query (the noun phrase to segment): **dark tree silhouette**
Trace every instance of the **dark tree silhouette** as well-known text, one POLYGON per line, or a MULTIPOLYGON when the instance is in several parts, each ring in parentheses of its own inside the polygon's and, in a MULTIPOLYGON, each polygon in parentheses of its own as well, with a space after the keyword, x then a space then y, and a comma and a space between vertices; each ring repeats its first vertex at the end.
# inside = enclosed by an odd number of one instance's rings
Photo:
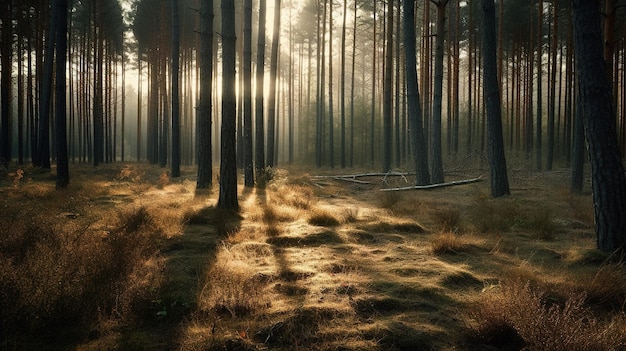
POLYGON ((9 162, 11 158, 11 130, 10 115, 12 71, 12 50, 13 44, 12 5, 12 1, 3 1, 1 7, 2 15, 0 15, 1 27, 0 59, 1 71, 0 88, 1 112, 0 116, 1 126, 1 136, 0 155, 4 160, 4 162, 9 162))
POLYGON ((180 25, 178 0, 171 0, 172 14, 172 51, 171 74, 171 89, 172 99, 171 103, 172 107, 172 156, 171 165, 172 177, 180 177, 180 105, 179 80, 180 43, 180 25))
POLYGON ((270 167, 274 167, 276 163, 274 159, 275 154, 276 140, 275 134, 276 130, 277 109, 276 106, 276 91, 278 67, 278 56, 280 35, 280 24, 281 4, 280 0, 276 0, 275 5, 273 31, 270 62, 270 80, 269 85, 268 108, 267 142, 266 165, 270 167))
POLYGON ((415 7, 414 0, 403 0, 404 18, 404 42, 406 61, 406 84, 408 108, 408 117, 412 149, 412 155, 414 159, 416 171, 416 185, 426 185, 430 183, 430 177, 428 169, 428 162, 426 150, 426 143, 423 130, 420 98, 418 86, 416 63, 416 40, 414 14, 415 14, 415 7))
POLYGON ((597 245, 600 250, 607 252, 623 249, 626 230, 626 182, 613 119, 611 88, 606 76, 605 62, 603 56, 603 49, 600 4, 597 0, 573 0, 573 24, 576 61, 576 70, 578 77, 580 97, 591 168, 593 198, 597 239, 597 245))
POLYGON ((55 6, 57 7, 58 21, 58 25, 56 35, 56 68, 55 91, 56 138, 56 158, 57 168, 56 185, 57 189, 66 188, 69 183, 68 154, 67 139, 67 131, 66 126, 67 122, 66 99, 66 69, 67 57, 68 0, 55 0, 55 6))
POLYGON ((497 74, 495 9, 494 0, 482 0, 483 20, 483 63, 484 85, 483 84, 485 103, 487 112, 488 154, 491 172, 491 196, 498 197, 509 194, 509 188, 506 163, 504 152, 504 145, 502 133, 501 108, 499 85, 497 74))
POLYGON ((236 80, 235 71, 236 45, 235 12, 234 0, 222 0, 221 4, 222 22, 222 113, 221 140, 220 179, 220 189, 218 203, 218 207, 233 210, 238 210, 237 187, 236 142, 235 138, 236 130, 236 80))
POLYGON ((198 171, 196 189, 202 189, 210 188, 212 184, 212 151, 211 126, 212 76, 213 64, 212 60, 213 34, 213 0, 201 0, 200 9, 200 85, 199 100, 196 123, 197 127, 197 143, 198 171))
POLYGON ((244 86, 243 109, 243 152, 244 176, 244 185, 247 187, 254 187, 253 141, 252 136, 252 80, 251 67, 252 45, 252 0, 244 0, 243 41, 243 82, 244 86))

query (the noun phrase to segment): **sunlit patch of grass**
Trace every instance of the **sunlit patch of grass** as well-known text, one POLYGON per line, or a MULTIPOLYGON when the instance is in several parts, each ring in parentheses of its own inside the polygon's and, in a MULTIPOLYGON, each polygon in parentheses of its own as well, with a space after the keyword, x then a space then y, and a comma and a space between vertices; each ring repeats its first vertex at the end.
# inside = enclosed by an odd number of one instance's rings
POLYGON ((198 308, 203 311, 220 315, 226 314, 232 317, 240 317, 252 314, 265 307, 269 306, 269 301, 267 295, 263 293, 265 283, 253 278, 253 276, 247 267, 240 261, 228 261, 228 257, 229 253, 218 254, 218 260, 207 273, 201 286, 200 292, 198 296, 198 308))
POLYGON ((373 222, 368 223, 361 226, 363 230, 364 229, 372 232, 387 233, 424 233, 426 231, 422 225, 416 222, 395 218, 390 218, 388 219, 383 219, 373 222))
POLYGON ((279 205, 285 205, 299 209, 306 210, 311 207, 313 200, 313 191, 309 186, 295 185, 284 185, 272 191, 272 202, 273 202, 279 205))
POLYGON ((343 242, 340 236, 335 231, 323 231, 321 232, 313 233, 302 236, 275 236, 267 238, 267 243, 280 247, 308 247, 335 244, 339 244, 343 242))
POLYGON ((332 227, 337 226, 340 224, 338 219, 334 215, 329 212, 325 210, 319 209, 314 209, 308 216, 307 222, 312 225, 326 227, 332 227))
POLYGON ((359 212, 358 208, 354 207, 355 208, 349 208, 344 211, 344 214, 343 219, 344 223, 354 223, 358 221, 359 217, 359 212))
POLYGON ((431 251, 434 255, 451 254, 456 254, 467 251, 472 247, 472 243, 468 241, 466 237, 448 231, 444 231, 434 235, 431 239, 431 251))

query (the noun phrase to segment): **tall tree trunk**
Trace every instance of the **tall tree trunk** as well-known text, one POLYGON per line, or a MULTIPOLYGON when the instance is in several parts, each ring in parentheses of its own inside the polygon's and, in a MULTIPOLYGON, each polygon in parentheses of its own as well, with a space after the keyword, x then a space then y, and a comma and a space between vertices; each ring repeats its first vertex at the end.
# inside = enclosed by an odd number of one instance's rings
POLYGON ((196 120, 197 126, 197 155, 198 171, 196 189, 203 189, 210 188, 212 184, 212 140, 211 128, 212 112, 213 54, 213 21, 214 17, 213 10, 213 0, 201 0, 200 8, 200 84, 199 101, 196 120))
POLYGON ((66 188, 69 183, 68 155, 66 121, 67 121, 66 106, 66 72, 67 54, 68 0, 55 0, 56 4, 59 24, 57 29, 56 38, 56 65, 55 96, 56 134, 56 160, 57 166, 56 185, 57 189, 66 188))
POLYGON ((171 167, 172 177, 180 177, 180 119, 180 95, 179 91, 180 47, 180 25, 178 0, 171 0, 172 12, 172 51, 171 74, 171 93, 172 99, 171 103, 172 107, 172 162, 171 167))
POLYGON ((328 25, 329 41, 328 48, 329 52, 328 57, 328 72, 329 70, 328 79, 328 95, 329 107, 328 111, 329 121, 329 164, 330 168, 334 168, 334 121, 333 98, 333 63, 334 65, 333 56, 333 2, 332 0, 329 2, 328 19, 328 25))
POLYGON ((391 171, 393 143, 392 142, 392 115, 393 109, 392 102, 393 84, 392 86, 393 62, 393 6, 394 0, 387 0, 387 19, 386 38, 385 61, 384 86, 383 91, 384 95, 383 102, 383 148, 382 152, 383 156, 383 172, 387 172, 391 171))
POLYGON ((358 18, 357 16, 358 10, 358 6, 357 1, 354 1, 353 37, 352 48, 351 78, 351 84, 350 117, 350 128, 349 167, 353 167, 354 163, 354 110, 355 88, 355 77, 356 55, 356 43, 358 18))
POLYGON ((244 87, 243 108, 243 152, 244 176, 244 185, 247 187, 254 187, 254 181, 253 147, 252 130, 252 75, 251 66, 252 44, 252 0, 244 0, 243 39, 243 83, 244 87))
POLYGON ((255 118, 255 163, 257 180, 261 177, 265 177, 265 144, 264 140, 265 136, 264 123, 264 84, 265 62, 265 33, 266 11, 266 0, 259 0, 259 21, 257 47, 256 73, 255 118))
POLYGON ((406 61, 406 70, 405 70, 407 86, 408 117, 412 146, 412 155, 414 159, 416 171, 416 185, 425 185, 430 183, 430 177, 428 169, 428 163, 422 124, 421 107, 417 75, 415 22, 414 19, 415 13, 414 0, 403 0, 404 18, 404 42, 406 61))
POLYGON ((373 0, 373 45, 372 47, 376 49, 372 51, 372 75, 371 79, 372 85, 371 108, 370 139, 370 161, 373 167, 375 160, 375 126, 376 104, 376 77, 377 67, 376 63, 377 59, 376 55, 377 51, 377 32, 376 28, 377 24, 376 17, 377 13, 377 0, 373 0))
POLYGON ((280 0, 275 0, 274 22, 273 29, 273 35, 271 53, 269 94, 268 99, 268 121, 266 165, 273 168, 276 164, 274 156, 275 156, 276 137, 276 118, 277 113, 276 92, 278 65, 278 52, 280 35, 280 22, 281 4, 280 0))
POLYGON ((12 59, 13 43, 12 6, 12 1, 7 0, 1 5, 2 13, 1 17, 2 25, 2 42, 0 50, 1 72, 2 72, 0 84, 1 116, 0 115, 1 129, 0 157, 4 160, 1 161, 7 163, 11 161, 11 125, 10 121, 12 80, 13 64, 12 59))
POLYGON ((537 36, 536 55, 537 75, 537 91, 536 112, 537 116, 536 131, 536 144, 535 148, 536 154, 536 167, 538 171, 542 169, 542 136, 543 124, 542 119, 543 112, 542 107, 543 97, 543 93, 542 89, 543 85, 542 79, 543 73, 543 65, 542 61, 543 51, 543 29, 542 31, 543 23, 543 0, 538 0, 537 36))
POLYGON ((239 208, 237 194, 236 139, 235 141, 236 125, 236 76, 235 72, 236 46, 235 15, 235 9, 234 0, 222 0, 221 4, 222 16, 222 50, 223 54, 222 69, 222 115, 221 138, 220 181, 220 189, 218 201, 218 207, 237 211, 239 208))
POLYGON ((444 31, 445 33, 445 10, 448 0, 441 0, 436 3, 437 7, 436 43, 435 52, 434 90, 433 94, 432 135, 432 183, 444 183, 442 152, 442 101, 443 79, 444 31))
POLYGON ((488 154, 491 172, 491 196, 498 197, 509 194, 509 188, 502 132, 501 111, 501 105, 498 79, 497 74, 496 41, 495 7, 494 0, 482 0, 483 18, 483 57, 484 91, 485 103, 487 111, 489 140, 488 149, 488 154))
POLYGON ((550 90, 548 106, 547 147, 548 147, 547 151, 546 170, 552 170, 554 158, 555 138, 555 123, 556 95, 557 75, 556 77, 557 69, 557 56, 558 38, 559 32, 558 28, 559 14, 558 15, 559 10, 558 1, 555 1, 552 8, 553 14, 552 22, 553 30, 551 34, 552 36, 551 51, 551 65, 549 85, 550 90))
POLYGON ((613 121, 611 89, 606 76, 606 67, 602 54, 603 50, 600 7, 596 0, 573 0, 573 17, 574 39, 576 51, 576 70, 578 77, 581 103, 583 108, 585 131, 591 168, 593 197, 598 248, 606 253, 624 248, 626 228, 626 181, 613 121))
POLYGON ((341 37, 341 52, 340 75, 340 108, 341 114, 340 121, 341 125, 340 146, 340 162, 341 168, 345 168, 346 164, 346 121, 345 90, 345 86, 346 42, 346 21, 348 8, 347 5, 347 0, 343 0, 343 7, 342 28, 341 37))
POLYGON ((58 9, 53 5, 50 20, 50 26, 47 38, 46 45, 45 58, 43 70, 43 79, 40 83, 39 113, 38 136, 37 154, 33 161, 33 165, 46 169, 50 169, 50 123, 50 116, 52 81, 54 63, 54 50, 56 37, 55 34, 57 30, 59 17, 56 12, 58 9))

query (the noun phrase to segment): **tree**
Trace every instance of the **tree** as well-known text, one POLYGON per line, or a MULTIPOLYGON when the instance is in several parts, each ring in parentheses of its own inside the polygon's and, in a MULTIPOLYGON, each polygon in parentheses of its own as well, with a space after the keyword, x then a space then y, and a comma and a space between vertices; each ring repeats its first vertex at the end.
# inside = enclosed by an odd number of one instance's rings
POLYGON ((0 146, 0 155, 4 162, 9 162, 11 158, 11 132, 10 115, 12 68, 13 35, 12 14, 12 1, 6 0, 1 4, 2 14, 0 19, 2 24, 1 30, 0 59, 1 71, 0 88, 1 112, 0 116, 1 126, 1 138, 2 142, 0 146))
POLYGON ((243 82, 244 86, 243 109, 243 153, 244 175, 244 185, 247 187, 254 187, 254 173, 252 135, 252 81, 251 66, 252 44, 252 0, 244 0, 243 41, 243 82))
POLYGON ((582 108, 586 139, 591 166, 592 187, 598 248, 606 253, 624 248, 626 228, 626 181, 613 120, 611 88, 607 79, 603 51, 600 4, 597 0, 573 0, 573 24, 576 61, 576 69, 579 85, 579 97, 582 108))
POLYGON ((408 111, 408 117, 412 149, 412 155, 414 159, 416 171, 416 185, 426 185, 430 183, 430 176, 428 170, 428 163, 426 151, 426 142, 424 136, 422 124, 421 107, 417 76, 415 20, 414 22, 415 11, 414 0, 403 0, 404 18, 404 42, 406 61, 406 67, 405 72, 406 76, 408 111))
POLYGON ((496 45, 495 5, 493 0, 482 0, 483 20, 483 54, 484 94, 488 123, 488 155, 491 172, 491 196, 498 197, 509 194, 509 189, 502 131, 500 94, 497 73, 496 45))
POLYGON ((275 6, 274 17, 273 34, 270 63, 270 78, 268 102, 268 119, 267 152, 267 166, 273 167, 276 163, 274 159, 276 140, 275 134, 276 130, 276 92, 278 63, 278 57, 280 25, 280 7, 281 5, 280 0, 275 0, 275 6))
POLYGON ((261 177, 265 175, 264 169, 265 163, 265 145, 264 140, 265 136, 264 129, 264 84, 265 62, 265 33, 266 11, 266 0, 259 0, 259 20, 257 46, 256 75, 255 115, 255 154, 256 174, 257 178, 261 177))
POLYGON ((213 64, 212 60, 213 34, 213 0, 201 0, 200 9, 200 88, 196 122, 197 126, 197 143, 198 171, 196 189, 203 189, 210 188, 212 184, 212 142, 211 138, 212 98, 212 78, 213 64))
POLYGON ((432 130, 432 147, 431 151, 432 157, 432 183, 444 183, 442 152, 442 101, 443 79, 443 65, 444 43, 445 21, 445 10, 448 0, 440 0, 435 3, 437 7, 436 42, 435 47, 434 88, 433 97, 432 130))
POLYGON ((59 17, 56 35, 56 64, 55 97, 56 133, 56 156, 57 168, 56 185, 57 189, 67 188, 69 181, 67 136, 66 123, 67 119, 66 110, 66 74, 67 52, 68 4, 68 0, 56 0, 55 3, 59 17))
POLYGON ((172 107, 172 156, 171 165, 172 177, 180 177, 180 104, 179 81, 180 42, 180 25, 178 0, 171 0, 172 14, 172 51, 171 74, 171 89, 172 99, 171 103, 172 107))
POLYGON ((392 83, 393 61, 393 12, 393 0, 388 0, 387 5, 387 19, 386 38, 385 61, 384 86, 383 91, 384 96, 383 101, 383 172, 388 172, 391 170, 392 156, 392 152, 393 148, 392 143, 392 95, 393 87, 392 83))
POLYGON ((236 211, 239 209, 237 193, 236 137, 235 139, 236 127, 236 77, 235 73, 236 43, 235 16, 235 9, 234 0, 222 0, 221 4, 222 22, 222 113, 221 140, 220 177, 220 189, 218 201, 218 207, 236 211))

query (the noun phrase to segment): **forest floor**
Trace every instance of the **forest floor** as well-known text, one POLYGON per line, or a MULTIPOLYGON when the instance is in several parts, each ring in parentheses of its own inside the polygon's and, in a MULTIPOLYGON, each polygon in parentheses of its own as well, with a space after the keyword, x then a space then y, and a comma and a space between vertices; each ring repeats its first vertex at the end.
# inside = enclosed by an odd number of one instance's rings
MULTIPOLYGON (((591 194, 570 195, 568 171, 535 172, 509 167, 511 195, 497 199, 489 198, 489 181, 425 190, 382 192, 383 188, 413 185, 412 176, 380 175, 358 178, 358 182, 326 176, 358 171, 351 170, 277 169, 264 189, 240 189, 238 214, 216 209, 217 187, 205 192, 195 191, 195 168, 183 168, 182 178, 171 179, 166 169, 146 165, 118 164, 97 167, 71 166, 72 180, 68 190, 55 191, 53 174, 30 168, 10 170, 1 185, 0 272, 0 349, 119 350, 522 350, 620 350, 626 348, 626 320, 623 310, 626 294, 626 279, 620 258, 596 251, 591 194)), ((446 173, 446 181, 476 178, 483 170, 446 173)))

